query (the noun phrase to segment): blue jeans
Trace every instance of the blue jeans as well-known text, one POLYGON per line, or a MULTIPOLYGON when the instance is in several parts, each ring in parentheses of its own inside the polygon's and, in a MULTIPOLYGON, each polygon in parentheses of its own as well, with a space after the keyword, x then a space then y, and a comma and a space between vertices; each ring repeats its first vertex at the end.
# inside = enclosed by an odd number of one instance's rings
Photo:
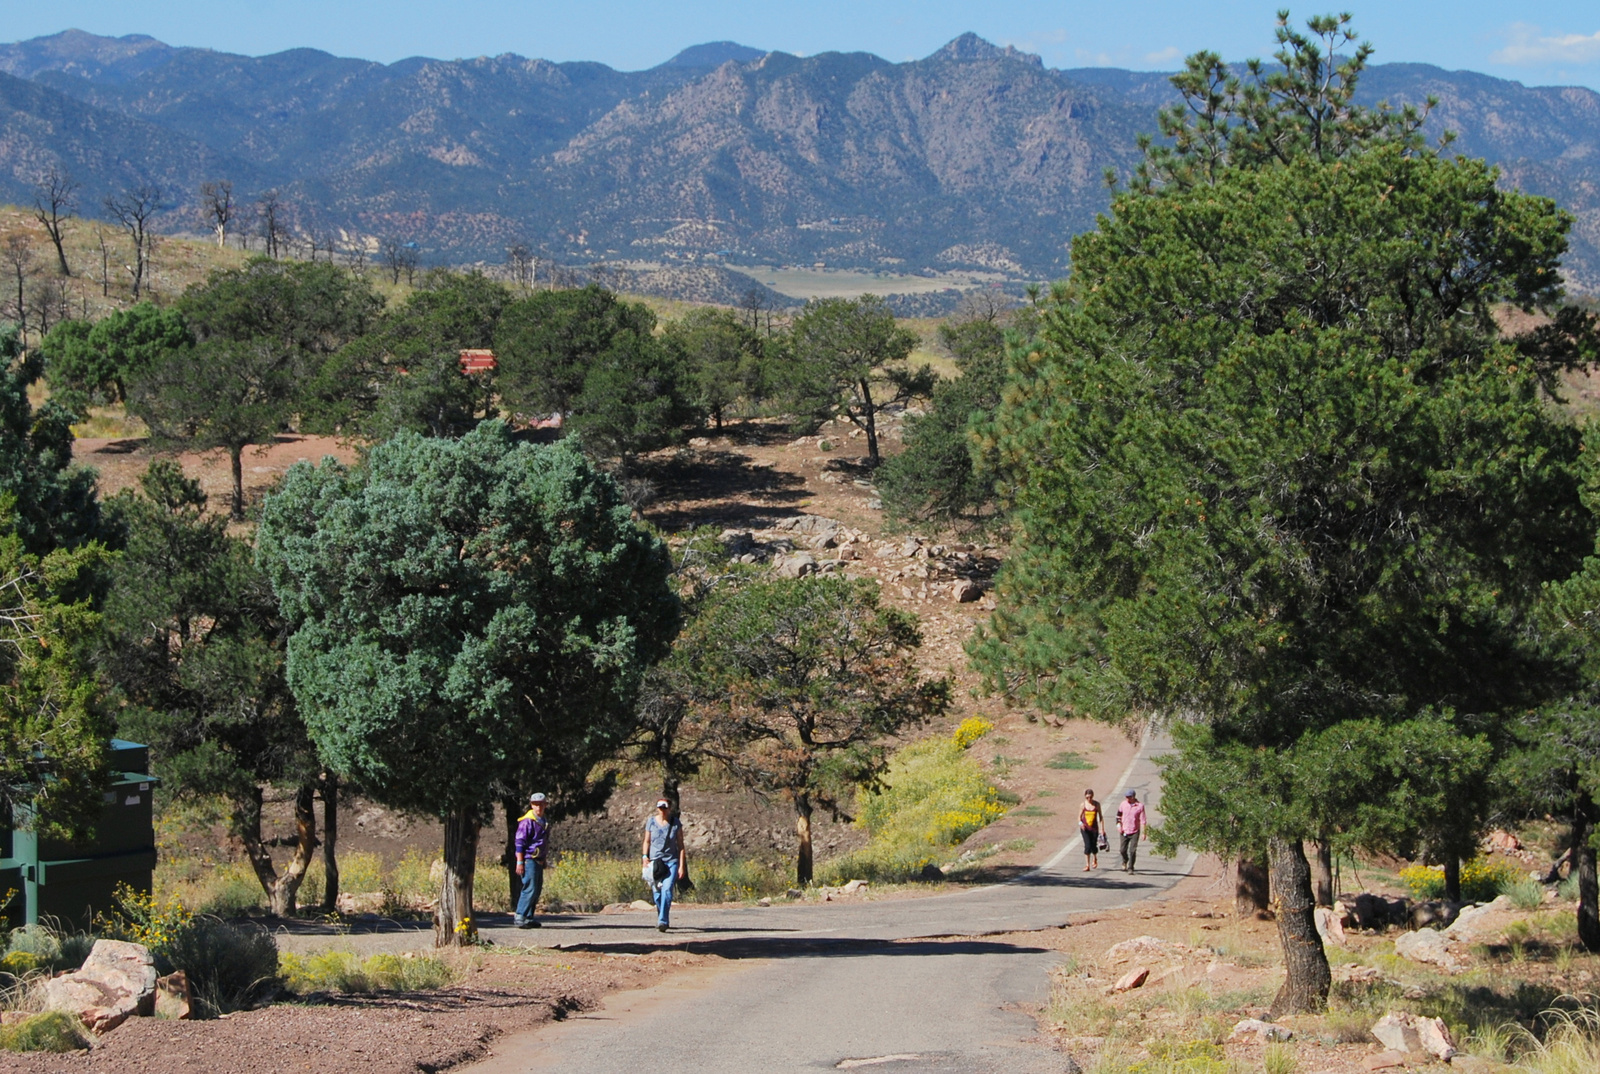
POLYGON ((666 877, 653 887, 653 901, 658 912, 658 924, 669 925, 670 912, 679 864, 677 858, 667 860, 668 873, 666 877))
POLYGON ((541 893, 543 866, 534 860, 525 860, 522 885, 515 912, 515 919, 517 923, 532 919, 541 893))

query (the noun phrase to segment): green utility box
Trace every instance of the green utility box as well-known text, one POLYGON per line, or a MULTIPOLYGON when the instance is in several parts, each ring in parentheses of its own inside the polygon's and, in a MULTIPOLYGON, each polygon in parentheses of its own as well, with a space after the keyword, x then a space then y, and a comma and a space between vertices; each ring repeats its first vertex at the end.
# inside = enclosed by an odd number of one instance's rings
POLYGON ((124 883, 141 892, 151 891, 156 855, 153 819, 153 793, 158 781, 150 775, 147 746, 114 738, 110 744, 109 776, 102 811, 91 843, 77 846, 59 839, 41 838, 31 828, 28 808, 18 807, 18 817, 0 817, 0 900, 11 888, 20 892, 21 914, 13 904, 0 913, 30 925, 51 918, 70 928, 88 929, 95 914, 112 910, 114 888, 124 883))

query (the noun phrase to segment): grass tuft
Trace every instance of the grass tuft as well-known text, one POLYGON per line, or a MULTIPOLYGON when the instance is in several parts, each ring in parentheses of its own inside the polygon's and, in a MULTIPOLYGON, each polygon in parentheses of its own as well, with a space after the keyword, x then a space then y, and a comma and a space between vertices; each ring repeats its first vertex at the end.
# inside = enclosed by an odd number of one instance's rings
POLYGON ((79 1021, 71 1015, 61 1011, 50 1011, 34 1015, 10 1026, 0 1026, 0 1051, 64 1053, 88 1048, 90 1043, 79 1021))
POLYGON ((302 996, 320 992, 345 993, 363 993, 384 991, 405 992, 437 990, 452 984, 457 978, 456 970, 438 958, 405 954, 380 953, 362 959, 350 951, 333 950, 306 955, 284 954, 281 959, 281 974, 287 990, 302 996))

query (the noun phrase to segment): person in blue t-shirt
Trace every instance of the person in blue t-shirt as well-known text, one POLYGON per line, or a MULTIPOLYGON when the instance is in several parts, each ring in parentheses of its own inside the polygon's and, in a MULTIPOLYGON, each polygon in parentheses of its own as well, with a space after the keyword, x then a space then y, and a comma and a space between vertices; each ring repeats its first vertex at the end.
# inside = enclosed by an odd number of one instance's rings
POLYGON ((645 825, 642 845, 645 879, 650 883, 654 901, 658 914, 658 930, 664 932, 669 929, 672 895, 678 878, 683 873, 684 853, 682 830, 680 820, 672 815, 670 803, 663 798, 656 803, 656 809, 645 825))

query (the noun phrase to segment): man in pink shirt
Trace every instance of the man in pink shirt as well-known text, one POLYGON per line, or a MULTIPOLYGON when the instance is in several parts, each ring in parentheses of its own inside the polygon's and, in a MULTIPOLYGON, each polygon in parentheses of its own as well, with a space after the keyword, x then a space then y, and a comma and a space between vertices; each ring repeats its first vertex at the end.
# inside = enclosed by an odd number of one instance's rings
POLYGON ((1125 800, 1117 809, 1117 824, 1121 839, 1121 859, 1124 872, 1134 873, 1139 840, 1145 829, 1145 805, 1139 801, 1135 790, 1130 789, 1125 792, 1125 800))

